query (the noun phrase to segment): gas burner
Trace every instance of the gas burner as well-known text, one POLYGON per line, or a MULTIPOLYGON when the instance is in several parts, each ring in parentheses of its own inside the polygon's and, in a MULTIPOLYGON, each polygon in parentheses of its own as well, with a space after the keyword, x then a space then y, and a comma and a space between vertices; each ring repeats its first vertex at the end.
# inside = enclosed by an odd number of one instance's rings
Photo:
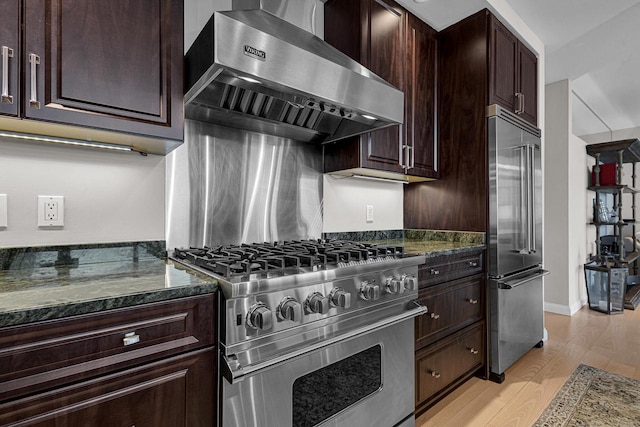
POLYGON ((242 277, 253 274, 263 274, 286 275, 335 268, 383 259, 404 257, 403 247, 389 246, 380 246, 372 244, 338 240, 319 240, 298 240, 269 242, 235 245, 223 245, 212 247, 178 249, 174 250, 174 258, 186 261, 191 264, 226 278, 242 277))

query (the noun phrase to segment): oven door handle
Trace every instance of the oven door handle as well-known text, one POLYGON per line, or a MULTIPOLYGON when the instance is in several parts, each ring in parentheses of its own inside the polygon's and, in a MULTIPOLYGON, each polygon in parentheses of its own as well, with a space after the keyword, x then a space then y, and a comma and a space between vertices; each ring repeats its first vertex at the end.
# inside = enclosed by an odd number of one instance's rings
POLYGON ((223 363, 222 369, 224 377, 232 384, 242 381, 246 377, 260 371, 274 367, 287 361, 300 356, 354 337, 365 334, 374 330, 388 326, 424 314, 428 312, 427 307, 423 306, 417 301, 411 301, 415 307, 407 311, 392 317, 381 320, 371 324, 340 335, 308 346, 268 360, 263 362, 254 364, 244 367, 243 368, 234 354, 227 356, 222 355, 223 363))

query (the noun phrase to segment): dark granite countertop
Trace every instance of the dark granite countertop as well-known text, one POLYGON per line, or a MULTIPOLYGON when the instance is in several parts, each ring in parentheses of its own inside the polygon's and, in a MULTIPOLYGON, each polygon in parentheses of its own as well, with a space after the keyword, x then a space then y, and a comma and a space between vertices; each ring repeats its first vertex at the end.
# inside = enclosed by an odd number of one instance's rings
POLYGON ((215 280, 164 258, 164 242, 145 242, 120 244, 63 246, 44 248, 22 248, 0 249, 0 327, 10 326, 89 313, 214 292, 218 286, 215 280))
POLYGON ((411 255, 424 255, 428 258, 444 255, 448 255, 462 253, 486 248, 484 244, 475 244, 441 241, 429 241, 425 242, 421 241, 405 241, 403 245, 406 254, 411 255))
POLYGON ((479 232, 441 231, 427 230, 408 229, 404 230, 371 231, 361 232, 326 233, 324 237, 332 239, 351 240, 391 246, 403 246, 406 255, 424 255, 428 258, 438 256, 462 253, 486 248, 485 240, 485 233, 479 232))

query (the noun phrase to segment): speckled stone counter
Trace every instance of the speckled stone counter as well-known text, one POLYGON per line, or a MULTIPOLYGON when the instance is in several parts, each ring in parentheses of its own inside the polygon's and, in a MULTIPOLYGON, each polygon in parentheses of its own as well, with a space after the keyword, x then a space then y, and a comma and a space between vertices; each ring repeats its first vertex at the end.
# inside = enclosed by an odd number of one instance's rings
POLYGON ((142 242, 117 244, 0 249, 0 327, 10 326, 89 313, 214 292, 218 286, 215 280, 164 258, 165 254, 164 242, 142 242))
POLYGON ((325 238, 375 243, 380 245, 403 246, 406 255, 424 255, 428 258, 437 256, 461 253, 485 248, 485 233, 476 232, 420 230, 406 229, 408 230, 394 230, 338 233, 325 233, 325 238))

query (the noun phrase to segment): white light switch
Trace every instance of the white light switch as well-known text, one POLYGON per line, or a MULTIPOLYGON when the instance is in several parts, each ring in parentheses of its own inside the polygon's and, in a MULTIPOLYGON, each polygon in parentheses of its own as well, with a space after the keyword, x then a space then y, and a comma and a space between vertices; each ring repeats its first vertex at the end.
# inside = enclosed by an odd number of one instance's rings
POLYGON ((366 221, 367 223, 371 223, 374 221, 373 212, 373 205, 367 205, 366 208, 366 221))
POLYGON ((0 194, 0 228, 6 228, 8 225, 7 202, 7 195, 5 194, 0 194))

